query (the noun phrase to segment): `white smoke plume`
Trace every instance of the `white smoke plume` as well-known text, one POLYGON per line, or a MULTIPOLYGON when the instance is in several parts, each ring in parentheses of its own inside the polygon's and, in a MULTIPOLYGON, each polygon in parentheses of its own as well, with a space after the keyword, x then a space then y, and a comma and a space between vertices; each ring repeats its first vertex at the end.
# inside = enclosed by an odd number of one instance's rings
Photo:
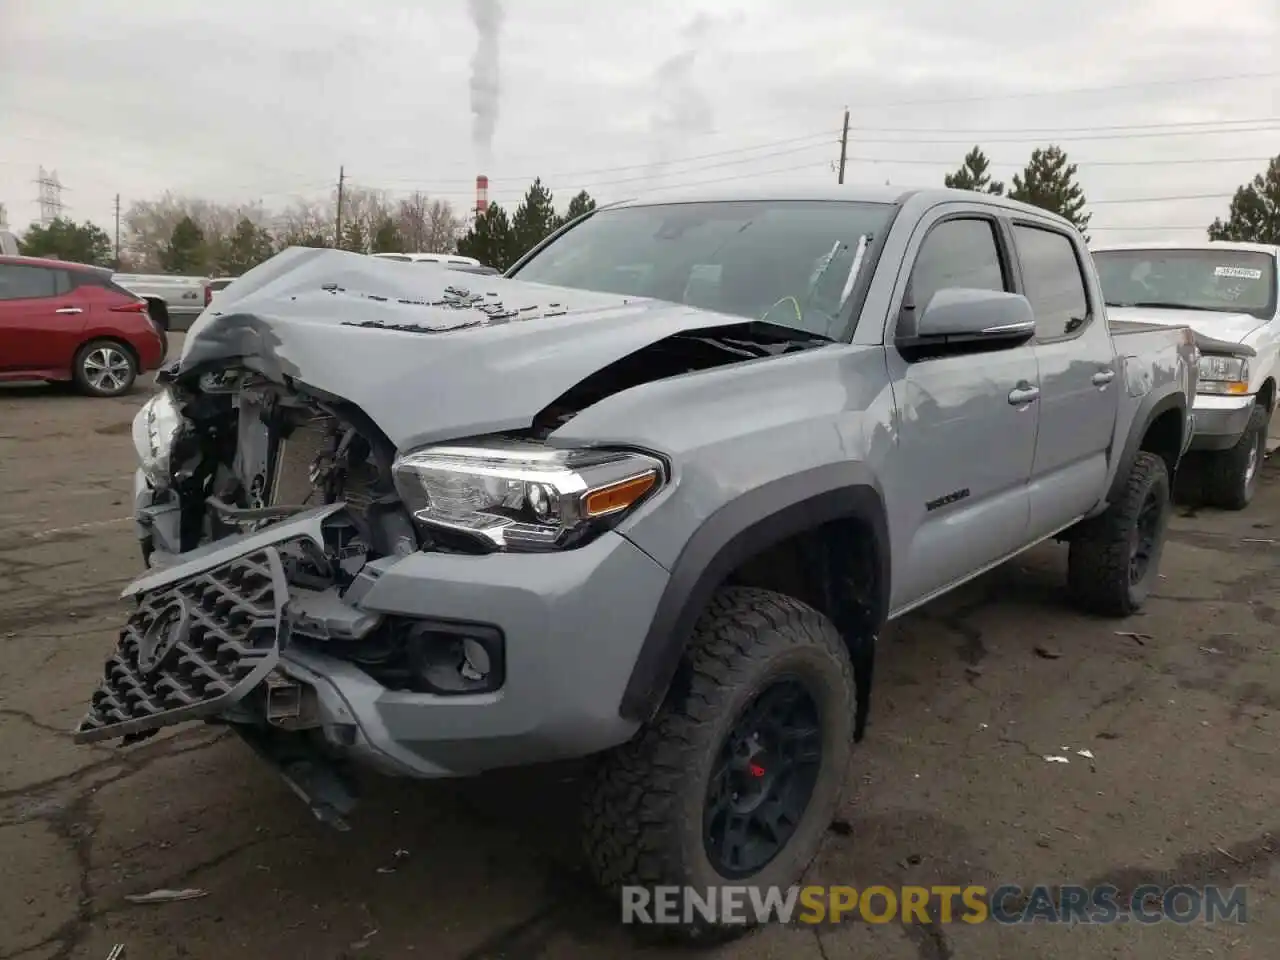
POLYGON ((659 65, 654 75, 656 102, 649 126, 654 152, 648 173, 651 183, 661 174, 665 165, 674 157, 687 152, 686 145, 691 138, 711 132, 713 128, 713 112, 710 99, 699 84, 696 70, 699 59, 709 46, 715 23, 707 13, 699 13, 681 30, 680 44, 676 51, 659 65))
POLYGON ((476 49, 471 62, 470 94, 473 117, 473 143, 477 153, 477 160, 486 168, 491 159, 493 140, 498 118, 500 97, 499 36, 504 16, 501 0, 468 0, 469 13, 478 33, 476 49))

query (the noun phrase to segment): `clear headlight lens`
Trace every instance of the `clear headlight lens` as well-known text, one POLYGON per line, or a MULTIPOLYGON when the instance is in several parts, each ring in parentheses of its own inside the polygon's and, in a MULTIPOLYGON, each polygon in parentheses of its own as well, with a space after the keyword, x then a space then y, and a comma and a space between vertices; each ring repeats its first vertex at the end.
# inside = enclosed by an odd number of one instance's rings
POLYGON ((182 423, 182 416, 170 391, 166 388, 156 393, 140 410, 133 420, 132 435, 142 471, 155 489, 167 488, 170 478, 170 455, 177 432, 182 423))
POLYGON ((423 528, 467 534, 493 549, 528 552, 562 549, 578 545, 614 523, 660 487, 665 481, 663 463, 654 457, 628 451, 606 450, 560 450, 533 443, 507 441, 429 447, 397 457, 393 470, 398 492, 412 515, 423 528))
POLYGON ((1201 356, 1199 363, 1199 381, 1197 389, 1199 393, 1222 395, 1243 395, 1248 394, 1249 368, 1247 360, 1243 358, 1216 356, 1201 356))

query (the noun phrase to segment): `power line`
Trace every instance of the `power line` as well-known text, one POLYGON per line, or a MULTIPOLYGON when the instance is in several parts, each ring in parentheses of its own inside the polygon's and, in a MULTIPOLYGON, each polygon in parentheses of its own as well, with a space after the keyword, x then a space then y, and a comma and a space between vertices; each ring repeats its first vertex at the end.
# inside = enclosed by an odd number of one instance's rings
MULTIPOLYGON (((1236 134, 1280 130, 1280 116, 1274 117, 1202 122, 1067 128, 1007 128, 1003 130, 957 130, 917 128, 886 128, 862 127, 850 138, 855 142, 865 144, 923 145, 972 145, 977 140, 984 143, 1029 143, 1044 140, 1064 143, 1093 140, 1120 140, 1172 136, 1236 134), (953 137, 937 139, 874 138, 862 135, 878 132, 921 133, 952 133, 953 137), (1253 127, 1209 130, 1205 126, 1228 124, 1253 124, 1253 127), (982 133, 1026 133, 1026 137, 987 138, 982 133)), ((646 162, 603 168, 576 170, 527 175, 506 175, 500 179, 531 182, 534 178, 562 180, 661 167, 665 170, 671 165, 728 157, 735 159, 705 166, 709 168, 787 155, 841 142, 842 131, 825 131, 728 150, 678 158, 659 165, 646 162), (805 145, 752 157, 740 156, 753 151, 798 144, 809 140, 805 145)), ((415 184, 427 191, 447 185, 463 186, 471 181, 460 179, 443 179, 427 181, 409 177, 380 178, 380 182, 415 184)), ((617 181, 601 181, 600 185, 647 180, 648 175, 617 181)), ((867 158, 879 162, 890 162, 891 158, 867 158)), ((926 162, 915 159, 902 162, 926 162)))
MULTIPOLYGON (((1249 157, 1235 156, 1214 158, 1175 158, 1091 161, 1087 160, 1072 160, 1073 164, 1081 168, 1104 167, 1150 166, 1211 164, 1216 165, 1231 163, 1267 163, 1273 158, 1266 156, 1255 156, 1249 157)), ((848 158, 851 162, 872 163, 887 163, 941 167, 951 167, 955 165, 955 160, 943 160, 897 157, 852 157, 848 158)), ((993 161, 989 164, 994 167, 1021 168, 1025 166, 1025 161, 993 161)))
POLYGON ((1012 100, 1067 96, 1135 89, 1227 82, 1242 80, 1273 79, 1280 76, 1280 71, 1260 72, 1190 78, 1170 78, 1158 80, 1041 91, 1001 94, 986 94, 962 97, 889 100, 882 100, 861 109, 922 105, 936 105, 997 100, 1012 100))

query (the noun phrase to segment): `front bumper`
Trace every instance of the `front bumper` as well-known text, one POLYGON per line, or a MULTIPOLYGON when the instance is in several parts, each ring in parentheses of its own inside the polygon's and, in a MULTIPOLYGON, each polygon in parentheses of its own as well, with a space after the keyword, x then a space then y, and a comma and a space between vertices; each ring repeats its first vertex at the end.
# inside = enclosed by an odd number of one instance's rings
POLYGON ((1194 429, 1191 445, 1192 451, 1217 451, 1229 449, 1239 441, 1248 425, 1256 399, 1254 395, 1236 396, 1225 396, 1197 394, 1193 405, 1194 429))
MULTIPOLYGON (((637 725, 618 716, 619 702, 669 574, 665 569, 619 534, 607 533, 583 547, 554 555, 493 554, 481 556, 421 552, 374 562, 376 572, 354 604, 342 599, 347 615, 482 624, 502 632, 505 659, 503 686, 490 693, 447 696, 386 688, 352 661, 326 652, 322 644, 289 643, 290 626, 300 614, 302 590, 286 585, 278 651, 271 675, 254 681, 259 692, 274 677, 284 676, 305 688, 315 711, 309 728, 319 732, 331 752, 395 775, 425 777, 469 775, 496 768, 584 756, 616 745, 632 737, 637 725)), ((258 532, 229 537, 157 564, 125 590, 125 596, 153 605, 228 564, 299 537, 323 543, 322 523, 343 508, 339 505, 312 510, 258 532)), ((237 720, 235 704, 253 691, 236 688, 237 693, 201 710, 120 730, 121 734, 202 716, 237 720)), ((167 548, 167 508, 153 505, 150 521, 139 524, 139 535, 152 541, 159 555, 167 548)), ((138 624, 123 630, 115 661, 137 644, 138 624)), ((78 730, 77 740, 104 739, 101 722, 78 730)), ((143 480, 135 492, 140 504, 149 492, 143 480)))

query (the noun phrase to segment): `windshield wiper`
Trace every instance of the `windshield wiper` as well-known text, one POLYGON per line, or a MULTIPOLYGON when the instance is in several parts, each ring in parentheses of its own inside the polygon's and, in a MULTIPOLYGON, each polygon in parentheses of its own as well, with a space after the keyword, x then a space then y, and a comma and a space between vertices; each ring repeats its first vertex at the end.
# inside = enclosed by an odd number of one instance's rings
POLYGON ((1219 308, 1195 305, 1156 301, 1138 301, 1134 302, 1107 302, 1107 306, 1126 308, 1134 307, 1138 308, 1171 309, 1207 312, 1235 312, 1233 311, 1225 311, 1219 308))

